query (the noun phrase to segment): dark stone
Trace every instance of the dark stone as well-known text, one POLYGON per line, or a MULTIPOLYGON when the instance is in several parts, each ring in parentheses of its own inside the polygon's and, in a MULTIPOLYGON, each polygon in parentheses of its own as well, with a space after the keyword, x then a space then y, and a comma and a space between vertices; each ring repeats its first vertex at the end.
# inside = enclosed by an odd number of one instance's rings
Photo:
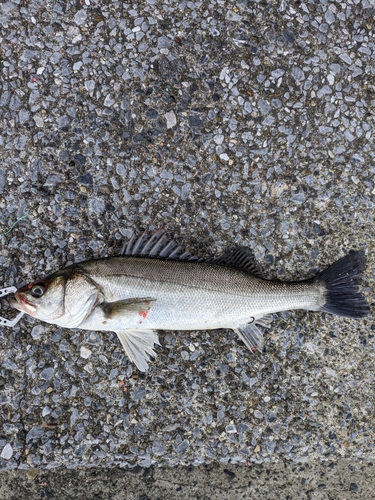
POLYGON ((201 179, 203 184, 207 184, 211 179, 212 178, 212 174, 210 173, 206 173, 208 174, 204 174, 201 179))
POLYGON ((87 173, 87 174, 82 175, 77 178, 79 179, 77 179, 80 184, 87 185, 92 185, 93 183, 93 178, 91 174, 87 173))
POLYGON ((129 471, 133 474, 137 475, 141 473, 143 470, 141 466, 138 465, 134 467, 129 469, 129 471))
POLYGON ((80 154, 76 154, 75 156, 74 154, 74 159, 77 165, 80 166, 84 166, 86 163, 86 157, 84 155, 80 154))
POLYGON ((150 119, 152 120, 156 120, 158 118, 159 114, 156 109, 150 108, 145 112, 145 116, 150 119))
POLYGON ((144 386, 142 386, 138 388, 133 392, 132 398, 133 400, 138 401, 142 399, 146 394, 146 390, 144 386))
POLYGON ((321 228, 318 224, 314 223, 313 226, 313 231, 319 236, 324 236, 326 234, 324 230, 324 229, 321 228))
POLYGON ((59 153, 59 159, 63 161, 68 161, 69 159, 69 153, 66 149, 62 149, 59 153))
POLYGON ((272 423, 276 421, 276 417, 275 414, 271 411, 270 411, 266 414, 266 418, 269 423, 272 423))
POLYGON ((0 169, 0 193, 2 193, 4 189, 5 185, 5 173, 3 169, 0 169))
POLYGON ((146 468, 145 470, 144 468, 143 477, 146 478, 150 477, 151 473, 151 469, 150 468, 146 468))
POLYGON ((190 116, 189 117, 189 126, 192 128, 202 128, 203 126, 203 122, 201 118, 198 116, 192 115, 190 116))
POLYGON ((224 472, 227 476, 228 474, 229 479, 232 480, 236 477, 236 474, 228 469, 224 469, 224 472))
POLYGON ((296 38, 293 32, 292 31, 287 29, 283 32, 283 36, 286 41, 291 44, 294 44, 296 39, 296 38))
POLYGON ((134 144, 139 144, 145 141, 147 139, 140 133, 136 134, 135 134, 132 139, 134 144))

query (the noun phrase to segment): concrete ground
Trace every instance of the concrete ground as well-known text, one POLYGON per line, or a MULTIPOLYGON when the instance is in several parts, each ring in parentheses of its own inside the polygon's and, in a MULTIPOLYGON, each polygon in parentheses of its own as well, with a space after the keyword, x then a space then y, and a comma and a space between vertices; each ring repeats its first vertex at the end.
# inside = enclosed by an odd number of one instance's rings
MULTIPOLYGON (((160 331, 157 355, 146 373, 140 373, 125 353, 115 333, 61 328, 25 315, 14 328, 0 327, 0 498, 109 498, 113 499, 202 498, 249 498, 370 499, 374 490, 372 469, 375 458, 375 343, 374 339, 375 233, 375 9, 373 0, 284 0, 142 0, 132 3, 114 0, 9 0, 0 4, 0 287, 26 285, 75 262, 116 255, 132 234, 165 226, 182 246, 200 257, 218 256, 234 244, 250 247, 266 278, 290 281, 312 277, 351 250, 362 250, 367 259, 360 288, 372 310, 366 318, 355 320, 326 313, 296 310, 278 313, 264 334, 264 351, 253 355, 233 330, 160 331)), ((1 315, 13 317, 16 312, 1 301, 1 315)), ((206 306, 215 314, 216 303, 206 306)))
POLYGON ((76 500, 80 498, 118 500, 188 500, 192 499, 203 500, 292 500, 296 499, 319 500, 346 500, 353 499, 370 500, 375 498, 375 486, 374 463, 366 461, 354 461, 342 459, 335 462, 293 464, 289 462, 284 463, 240 466, 226 465, 210 465, 167 468, 153 467, 146 469, 140 467, 130 470, 116 468, 106 469, 85 469, 45 471, 34 469, 26 471, 9 471, 0 473, 0 497, 7 500, 42 499, 76 500))

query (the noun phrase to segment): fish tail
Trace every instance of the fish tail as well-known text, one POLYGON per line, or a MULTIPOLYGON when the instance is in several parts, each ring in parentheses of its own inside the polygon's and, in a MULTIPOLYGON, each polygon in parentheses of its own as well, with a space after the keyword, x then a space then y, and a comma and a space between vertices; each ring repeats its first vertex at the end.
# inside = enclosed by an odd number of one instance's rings
POLYGON ((326 302, 319 310, 327 312, 337 315, 352 318, 361 318, 366 316, 370 312, 370 308, 365 298, 359 291, 359 286, 365 265, 365 255, 363 251, 352 251, 334 263, 329 267, 318 275, 316 279, 325 284, 326 288, 326 302))

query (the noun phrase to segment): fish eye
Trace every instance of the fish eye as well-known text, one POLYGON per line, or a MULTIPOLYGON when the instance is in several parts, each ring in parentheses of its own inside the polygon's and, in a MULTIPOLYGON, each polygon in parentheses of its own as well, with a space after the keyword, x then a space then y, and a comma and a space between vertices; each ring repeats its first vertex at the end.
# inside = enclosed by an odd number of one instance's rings
POLYGON ((42 296, 44 294, 45 290, 45 286, 42 284, 37 284, 33 286, 31 290, 31 293, 33 297, 38 298, 42 296))

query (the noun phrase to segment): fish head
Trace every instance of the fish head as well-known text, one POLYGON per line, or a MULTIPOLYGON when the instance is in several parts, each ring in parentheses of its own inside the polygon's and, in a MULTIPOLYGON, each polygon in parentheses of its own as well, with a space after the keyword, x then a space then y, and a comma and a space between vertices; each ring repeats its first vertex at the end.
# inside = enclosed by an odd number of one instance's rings
POLYGON ((65 281, 64 277, 60 276, 52 279, 48 278, 29 283, 16 291, 15 296, 15 300, 10 301, 11 305, 15 308, 26 313, 31 316, 48 322, 53 323, 64 314, 65 281))
POLYGON ((28 314, 33 317, 49 323, 68 328, 73 328, 78 327, 95 306, 98 300, 98 291, 94 283, 79 272, 75 272, 70 269, 66 268, 44 279, 33 282, 17 290, 15 294, 15 300, 9 302, 13 307, 28 314))

